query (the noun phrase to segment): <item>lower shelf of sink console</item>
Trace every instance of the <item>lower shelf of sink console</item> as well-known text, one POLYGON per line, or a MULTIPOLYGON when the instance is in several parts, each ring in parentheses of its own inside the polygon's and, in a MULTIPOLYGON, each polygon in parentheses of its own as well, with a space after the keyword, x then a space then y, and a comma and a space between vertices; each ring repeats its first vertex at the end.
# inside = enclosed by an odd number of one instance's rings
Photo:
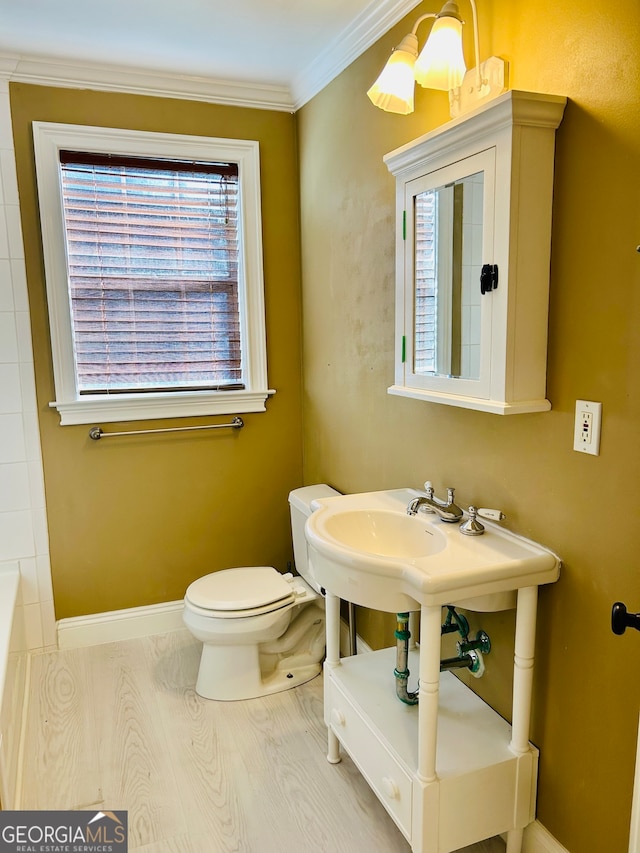
MULTIPOLYGON (((436 779, 429 782, 420 779, 417 772, 420 733, 418 706, 404 705, 395 695, 395 649, 391 649, 345 658, 335 667, 325 667, 325 720, 402 832, 417 853, 447 853, 510 830, 522 828, 534 819, 538 752, 531 744, 527 753, 518 756, 510 750, 511 726, 453 674, 446 672, 441 674, 437 728, 436 779)), ((410 652, 409 668, 416 678, 419 668, 418 652, 410 652)))

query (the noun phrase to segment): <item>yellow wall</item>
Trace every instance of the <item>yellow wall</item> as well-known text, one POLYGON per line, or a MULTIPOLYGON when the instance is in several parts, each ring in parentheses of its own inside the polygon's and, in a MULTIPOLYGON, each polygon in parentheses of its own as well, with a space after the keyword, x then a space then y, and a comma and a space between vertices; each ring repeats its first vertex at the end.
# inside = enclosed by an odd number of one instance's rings
MULTIPOLYGON (((395 44, 421 12, 434 10, 426 2, 304 107, 298 116, 180 101, 12 84, 11 97, 28 277, 56 612, 57 618, 180 598, 189 581, 209 569, 264 562, 284 569, 291 555, 286 492, 302 481, 302 440, 305 453, 304 482, 325 481, 345 491, 420 485, 429 476, 438 490, 455 485, 461 502, 503 507, 510 527, 554 548, 565 561, 560 582, 541 591, 532 740, 541 747, 539 818, 571 853, 622 853, 626 850, 640 686, 637 672, 638 634, 615 638, 609 630, 610 607, 617 598, 640 610, 640 529, 635 492, 640 472, 636 438, 640 414, 640 258, 634 250, 640 239, 640 136, 639 19, 636 0, 621 0, 613 12, 595 0, 483 0, 479 8, 482 55, 497 54, 510 60, 512 87, 566 95, 570 100, 557 137, 548 383, 552 412, 507 418, 389 396, 385 390, 393 382, 394 239, 394 182, 381 161, 384 153, 447 121, 446 95, 419 91, 414 116, 389 116, 372 107, 364 94, 395 44), (278 392, 264 414, 246 415, 244 431, 89 441, 87 427, 62 427, 48 404, 54 397, 30 129, 35 119, 255 139, 261 143, 269 379, 278 392), (575 398, 602 400, 604 407, 601 455, 596 459, 571 450, 575 398), (300 390, 300 303, 296 132, 298 136, 301 187, 304 396, 300 390)), ((502 712, 508 715, 514 614, 471 617, 473 631, 484 626, 494 640, 485 678, 473 685, 502 712)), ((384 615, 359 612, 359 628, 375 647, 392 643, 392 625, 384 615)))
MULTIPOLYGON (((564 559, 561 581, 541 591, 532 738, 541 747, 539 819, 573 853, 626 851, 640 691, 638 674, 639 635, 613 636, 609 626, 611 604, 618 599, 640 610, 640 520, 638 511, 640 394, 640 229, 640 38, 637 0, 623 0, 613 11, 595 0, 496 0, 480 3, 481 53, 501 55, 511 62, 511 87, 564 95, 570 99, 557 137, 548 377, 552 412, 504 417, 391 396, 385 391, 393 381, 394 248, 394 183, 382 161, 383 154, 448 120, 446 94, 418 91, 416 112, 407 118, 377 111, 364 95, 392 48, 431 4, 423 3, 299 112, 302 241, 305 481, 327 481, 344 491, 420 485, 429 477, 440 495, 448 484, 455 486, 461 503, 503 508, 510 527, 551 547, 564 559), (602 454, 595 459, 572 451, 574 406, 577 398, 603 401, 602 454)), ((510 709, 513 613, 482 617, 471 614, 472 631, 484 626, 494 642, 485 677, 473 685, 505 715, 510 709)), ((387 618, 359 611, 360 627, 373 646, 393 643, 392 625, 387 618)))
MULTIPOLYGON (((300 399, 300 271, 295 117, 286 113, 227 107, 184 101, 14 84, 10 87, 31 314, 38 404, 44 467, 56 618, 60 618, 179 599, 190 581, 211 570, 238 565, 270 564, 284 571, 292 555, 287 493, 302 482, 300 399), (57 412, 48 407, 54 393, 30 125, 33 120, 61 122, 259 140, 261 158, 265 284, 269 382, 278 393, 267 402, 267 413, 244 415, 244 430, 203 432, 90 441, 87 426, 60 427, 57 412)), ((223 422, 229 418, 201 419, 106 425, 106 430, 223 422)))

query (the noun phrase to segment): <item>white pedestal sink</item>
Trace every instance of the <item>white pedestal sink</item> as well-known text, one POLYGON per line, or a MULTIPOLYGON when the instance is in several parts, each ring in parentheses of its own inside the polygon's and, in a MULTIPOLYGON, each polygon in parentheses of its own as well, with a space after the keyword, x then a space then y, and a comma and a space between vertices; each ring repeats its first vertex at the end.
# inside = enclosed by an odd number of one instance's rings
POLYGON ((561 561, 549 550, 487 521, 484 535, 466 538, 455 524, 447 524, 430 515, 407 516, 405 507, 421 492, 405 489, 343 496, 320 500, 305 527, 314 574, 326 591, 327 656, 325 664, 325 721, 329 729, 329 762, 340 761, 340 748, 347 750, 416 853, 446 853, 505 832, 508 853, 521 853, 523 830, 535 817, 538 750, 529 743, 529 730, 538 585, 557 581, 561 561), (450 672, 440 673, 441 607, 451 603, 474 610, 499 610, 517 606, 512 723, 506 722, 450 672), (400 612, 420 610, 420 651, 409 661, 413 671, 419 670, 419 705, 405 705, 395 697, 392 649, 339 659, 340 598, 378 610, 400 612))
POLYGON ((411 488, 340 496, 319 500, 305 527, 314 573, 321 585, 340 597, 360 605, 389 612, 418 610, 422 604, 456 604, 477 610, 501 610, 515 605, 515 589, 553 582, 558 578, 560 561, 551 551, 490 522, 485 522, 485 533, 477 537, 463 536, 458 525, 440 521, 436 515, 419 512, 413 517, 406 514, 408 502, 422 493, 411 488))

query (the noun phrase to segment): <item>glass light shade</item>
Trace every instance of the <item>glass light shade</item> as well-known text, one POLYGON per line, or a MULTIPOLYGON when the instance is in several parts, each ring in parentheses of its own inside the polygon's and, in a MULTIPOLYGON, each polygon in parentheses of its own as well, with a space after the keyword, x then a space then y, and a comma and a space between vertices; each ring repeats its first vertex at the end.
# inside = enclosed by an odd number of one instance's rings
POLYGON ((461 85, 466 69, 462 48, 462 22, 454 17, 442 16, 435 21, 428 39, 415 64, 415 79, 422 87, 447 91, 461 85))
POLYGON ((414 111, 414 69, 417 53, 417 36, 410 34, 404 38, 399 47, 394 50, 378 78, 366 94, 374 105, 386 111, 401 114, 408 114, 414 111))

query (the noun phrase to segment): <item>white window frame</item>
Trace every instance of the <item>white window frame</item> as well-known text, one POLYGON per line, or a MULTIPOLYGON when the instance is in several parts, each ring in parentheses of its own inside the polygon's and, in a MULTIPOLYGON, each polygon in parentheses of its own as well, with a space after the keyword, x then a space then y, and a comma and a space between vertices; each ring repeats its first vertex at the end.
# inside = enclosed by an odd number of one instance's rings
POLYGON ((193 136, 33 121, 33 132, 56 399, 50 406, 58 409, 61 425, 243 413, 265 411, 266 398, 275 392, 268 389, 264 298, 259 149, 258 141, 193 136), (93 395, 81 398, 77 387, 67 266, 66 243, 59 154, 61 150, 153 158, 237 163, 239 168, 239 202, 238 229, 239 271, 238 294, 241 319, 242 357, 244 390, 214 391, 209 390, 93 395))

